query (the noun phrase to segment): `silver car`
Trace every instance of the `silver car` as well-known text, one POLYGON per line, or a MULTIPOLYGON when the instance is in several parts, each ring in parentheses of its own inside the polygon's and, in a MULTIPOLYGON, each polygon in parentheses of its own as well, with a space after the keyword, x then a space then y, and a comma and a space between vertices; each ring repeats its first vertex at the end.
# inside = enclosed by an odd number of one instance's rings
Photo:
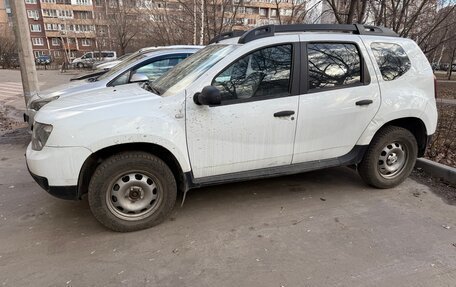
POLYGON ((33 125, 35 113, 48 103, 62 97, 66 97, 78 93, 100 89, 106 87, 122 85, 135 82, 153 81, 180 62, 203 47, 204 46, 169 46, 163 47, 145 48, 138 51, 128 57, 123 61, 109 70, 109 71, 97 77, 89 78, 84 80, 74 81, 45 90, 31 97, 27 105, 26 111, 24 114, 24 120, 29 123, 30 128, 33 125))

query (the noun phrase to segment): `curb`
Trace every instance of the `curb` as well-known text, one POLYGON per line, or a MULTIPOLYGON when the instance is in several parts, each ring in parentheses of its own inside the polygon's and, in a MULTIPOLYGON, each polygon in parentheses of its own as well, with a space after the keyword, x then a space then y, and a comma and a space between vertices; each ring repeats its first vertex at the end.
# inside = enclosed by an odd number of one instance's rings
POLYGON ((415 165, 416 168, 420 168, 426 173, 434 177, 440 178, 444 181, 453 185, 456 185, 456 168, 455 168, 438 163, 424 158, 418 158, 415 165))

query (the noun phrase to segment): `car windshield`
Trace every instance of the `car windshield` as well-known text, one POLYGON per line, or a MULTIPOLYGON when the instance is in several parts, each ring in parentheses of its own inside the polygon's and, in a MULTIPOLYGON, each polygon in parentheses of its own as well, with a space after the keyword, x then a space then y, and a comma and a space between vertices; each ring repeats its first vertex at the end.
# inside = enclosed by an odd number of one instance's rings
POLYGON ((138 53, 133 54, 126 58, 121 62, 113 67, 109 71, 97 78, 97 80, 101 80, 110 78, 115 75, 119 72, 122 71, 131 64, 139 60, 147 57, 147 55, 143 53, 138 53))
POLYGON ((153 82, 149 82, 149 86, 152 87, 152 90, 162 96, 167 96, 172 95, 185 88, 194 81, 202 74, 227 55, 237 47, 236 45, 226 45, 219 44, 207 46, 206 48, 200 50, 177 65, 172 69, 153 82))

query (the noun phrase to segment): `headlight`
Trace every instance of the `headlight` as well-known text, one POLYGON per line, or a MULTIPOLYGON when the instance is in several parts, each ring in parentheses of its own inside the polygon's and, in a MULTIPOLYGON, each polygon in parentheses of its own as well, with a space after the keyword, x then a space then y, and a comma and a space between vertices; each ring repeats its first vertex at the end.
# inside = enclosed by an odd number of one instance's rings
POLYGON ((43 106, 59 98, 59 96, 55 96, 55 97, 48 98, 36 100, 30 103, 30 108, 36 111, 40 110, 43 106))
POLYGON ((42 150, 42 149, 45 145, 52 131, 53 127, 52 125, 39 123, 40 122, 35 122, 33 127, 32 140, 32 149, 38 151, 42 150))

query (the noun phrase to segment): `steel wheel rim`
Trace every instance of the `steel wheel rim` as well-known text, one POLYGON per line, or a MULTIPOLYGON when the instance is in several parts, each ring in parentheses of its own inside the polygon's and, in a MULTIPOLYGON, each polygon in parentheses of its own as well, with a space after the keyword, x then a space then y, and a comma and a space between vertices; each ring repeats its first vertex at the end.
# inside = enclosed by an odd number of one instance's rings
POLYGON ((378 160, 378 170, 381 176, 387 179, 391 179, 397 176, 401 173, 405 166, 408 158, 408 152, 405 146, 399 142, 393 142, 386 145, 381 151, 378 160))
POLYGON ((114 216, 127 221, 136 221, 146 218, 152 214, 158 209, 163 197, 162 190, 159 186, 158 181, 152 176, 146 172, 142 171, 131 171, 118 176, 112 181, 106 194, 106 201, 108 208, 114 216))

